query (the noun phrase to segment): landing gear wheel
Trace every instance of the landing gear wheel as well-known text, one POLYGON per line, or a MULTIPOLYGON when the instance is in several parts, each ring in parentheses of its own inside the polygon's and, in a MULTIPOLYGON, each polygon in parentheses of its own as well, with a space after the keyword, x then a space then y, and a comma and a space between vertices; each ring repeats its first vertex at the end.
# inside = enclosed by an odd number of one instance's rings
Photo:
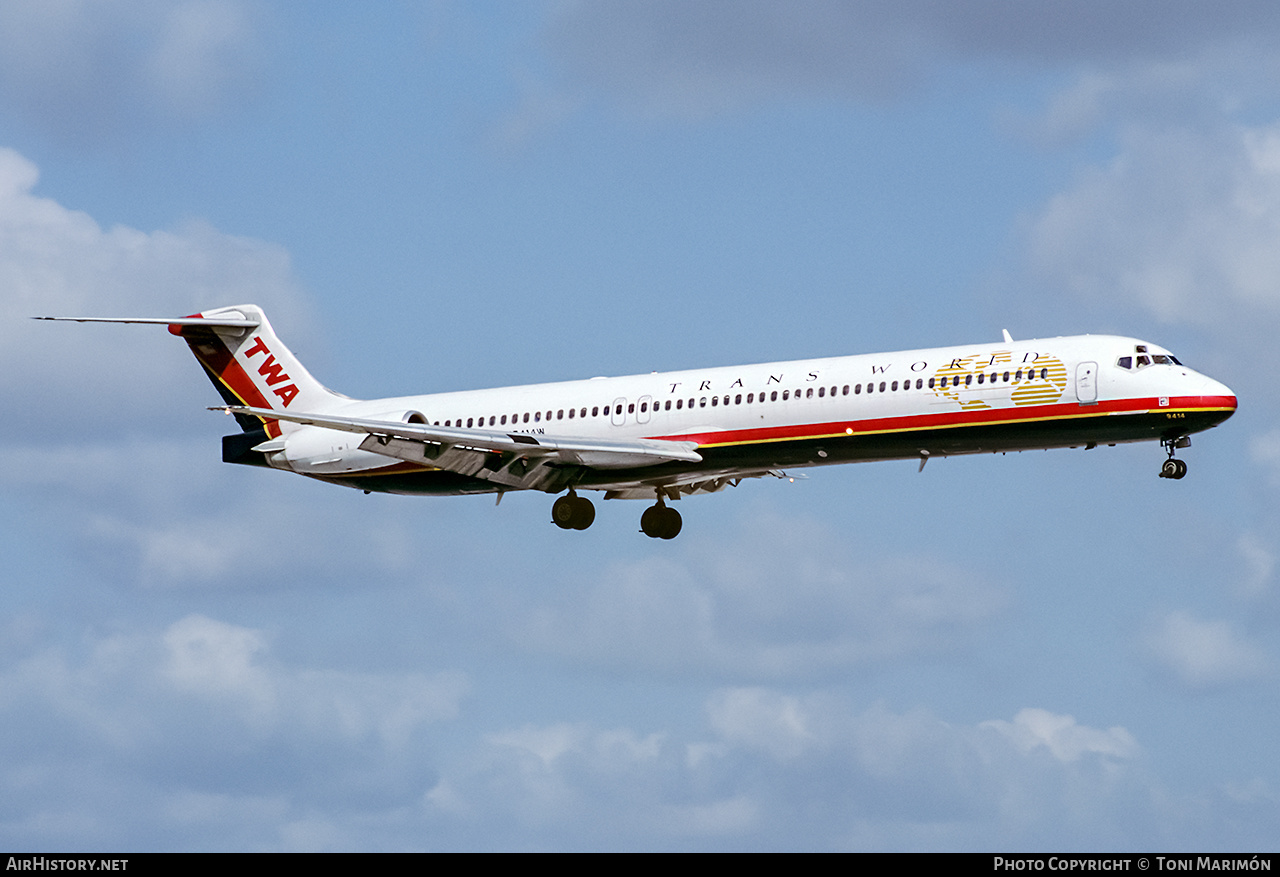
POLYGON ((674 539, 682 529, 682 519, 678 511, 662 504, 658 504, 646 509, 641 518, 641 531, 651 538, 674 539))
POLYGON ((590 500, 583 497, 574 497, 575 507, 575 512, 572 524, 573 529, 578 530, 585 530, 589 528, 594 521, 596 513, 593 505, 590 500))
POLYGON ((587 499, 572 493, 560 498, 553 504, 552 513, 553 522, 562 529, 584 530, 591 526, 595 518, 595 510, 593 504, 587 499))
POLYGON ((668 507, 664 510, 663 519, 663 529, 659 537, 666 540, 674 539, 680 532, 682 528, 682 520, 681 516, 677 510, 673 508, 668 507))
POLYGON ((562 529, 572 529, 575 510, 574 497, 566 496, 557 499, 553 505, 552 512, 553 523, 562 529))
POLYGON ((1182 479, 1187 473, 1187 465, 1185 461, 1170 457, 1162 465, 1159 477, 1177 480, 1182 479))

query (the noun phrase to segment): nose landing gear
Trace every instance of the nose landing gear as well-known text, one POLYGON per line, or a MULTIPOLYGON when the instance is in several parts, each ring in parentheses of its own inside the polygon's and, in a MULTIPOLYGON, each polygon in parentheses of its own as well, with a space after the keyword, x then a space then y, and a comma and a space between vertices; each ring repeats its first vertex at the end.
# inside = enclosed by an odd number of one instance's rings
POLYGON ((673 539, 678 535, 682 527, 682 519, 678 511, 665 505, 663 498, 659 496, 657 503, 645 510, 641 517, 641 529, 644 534, 652 538, 673 539))
POLYGON ((1187 465, 1185 461, 1175 458, 1175 449, 1190 447, 1190 439, 1187 435, 1174 439, 1161 439, 1161 445, 1168 451, 1168 458, 1162 465, 1159 477, 1177 480, 1182 479, 1187 473, 1187 465))
POLYGON ((553 505, 552 512, 553 522, 562 529, 584 530, 591 526, 595 518, 595 510, 593 504, 586 498, 577 496, 571 489, 568 494, 557 499, 553 505))

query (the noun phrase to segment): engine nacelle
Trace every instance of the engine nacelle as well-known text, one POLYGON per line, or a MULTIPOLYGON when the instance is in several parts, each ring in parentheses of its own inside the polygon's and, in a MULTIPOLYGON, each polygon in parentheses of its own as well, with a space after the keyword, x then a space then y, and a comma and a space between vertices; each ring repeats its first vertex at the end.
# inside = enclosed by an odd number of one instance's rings
POLYGON ((354 415, 364 419, 386 421, 422 425, 428 425, 429 421, 421 412, 414 410, 402 410, 376 413, 372 414, 361 413, 354 415))
MULTIPOLYGON (((367 434, 310 426, 302 426, 284 437, 284 450, 272 455, 271 463, 304 474, 322 476, 334 476, 381 468, 392 462, 387 456, 363 450, 359 447, 367 434)), ((425 425, 427 421, 423 413, 413 410, 399 411, 358 415, 364 419, 425 425)))

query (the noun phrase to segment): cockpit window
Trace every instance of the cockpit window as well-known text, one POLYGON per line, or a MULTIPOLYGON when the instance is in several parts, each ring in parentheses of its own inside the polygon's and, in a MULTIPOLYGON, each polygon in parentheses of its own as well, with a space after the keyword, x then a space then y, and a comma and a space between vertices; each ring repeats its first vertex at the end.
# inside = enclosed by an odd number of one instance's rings
POLYGON ((1124 356, 1118 357, 1116 361, 1117 366, 1126 369, 1140 369, 1152 365, 1172 365, 1183 366, 1177 358, 1170 354, 1149 353, 1147 345, 1135 345, 1136 357, 1124 356))

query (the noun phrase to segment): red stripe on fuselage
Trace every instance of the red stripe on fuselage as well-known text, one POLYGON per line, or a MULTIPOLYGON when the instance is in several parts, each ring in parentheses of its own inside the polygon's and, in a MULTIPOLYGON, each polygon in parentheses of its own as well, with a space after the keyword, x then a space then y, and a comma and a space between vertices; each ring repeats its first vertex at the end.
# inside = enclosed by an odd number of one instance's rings
POLYGON ((1016 424, 1048 420, 1106 416, 1119 414, 1203 411, 1234 411, 1238 404, 1235 396, 1186 396, 1169 398, 1166 405, 1159 405, 1159 398, 1144 398, 1109 400, 1091 404, 1070 403, 961 411, 932 414, 916 414, 867 419, 751 428, 711 432, 655 436, 651 438, 679 441, 694 441, 703 447, 784 441, 905 431, 939 429, 998 424, 1016 424))
MULTIPOLYGON (((246 406, 269 409, 274 407, 258 389, 250 377, 216 333, 211 332, 195 337, 186 337, 193 354, 230 392, 246 406), (214 345, 214 350, 211 354, 200 348, 214 345), (211 345, 209 335, 215 340, 211 345)), ((264 420, 264 429, 270 437, 277 437, 282 433, 278 420, 264 420)), ((187 327, 170 325, 169 332, 181 336, 187 327)))

